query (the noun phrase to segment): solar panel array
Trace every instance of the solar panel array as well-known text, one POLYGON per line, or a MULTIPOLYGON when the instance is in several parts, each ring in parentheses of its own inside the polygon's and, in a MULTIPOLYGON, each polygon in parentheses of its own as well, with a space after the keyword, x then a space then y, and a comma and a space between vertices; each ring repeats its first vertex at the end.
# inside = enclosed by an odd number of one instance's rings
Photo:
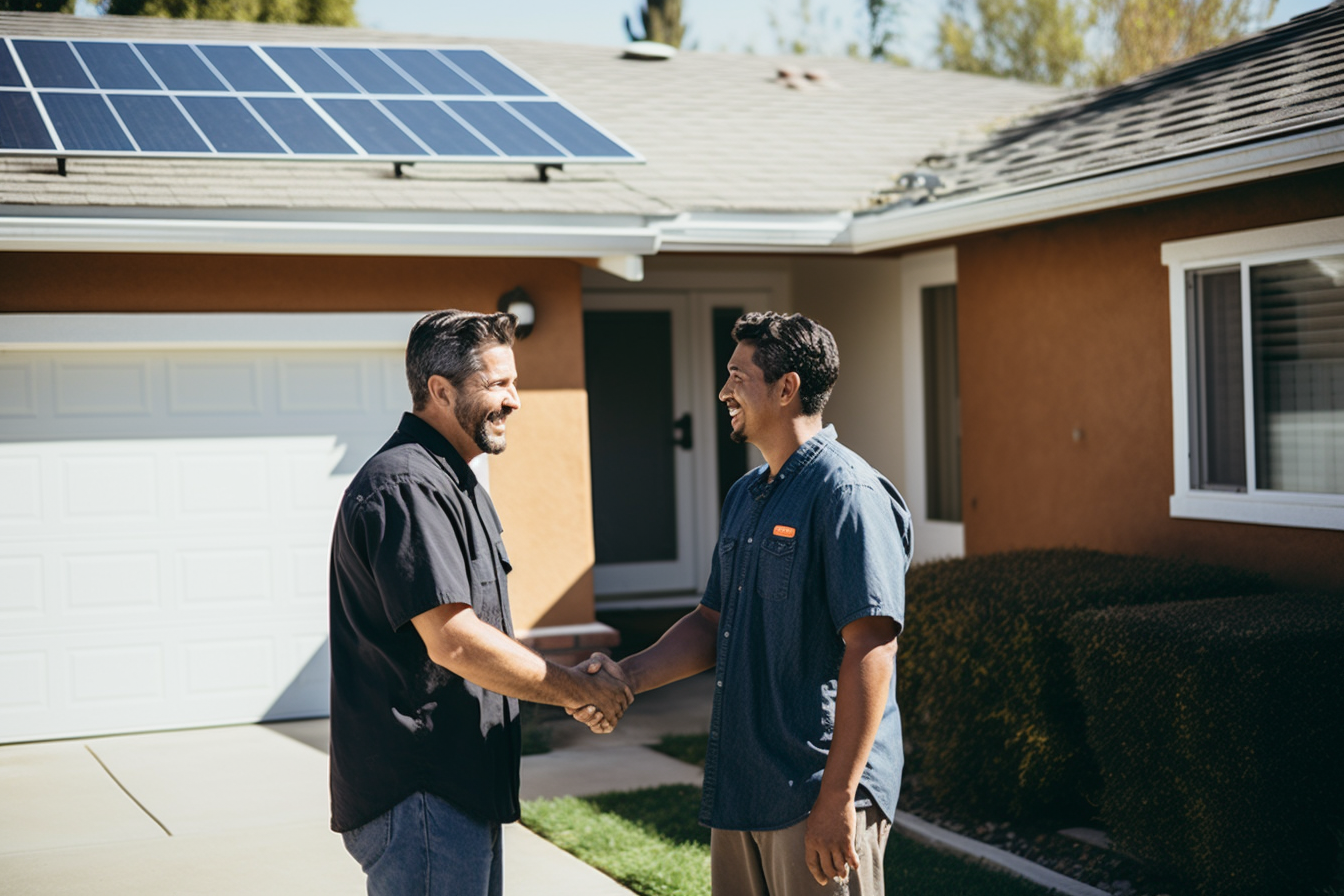
POLYGON ((212 157, 478 161, 547 164, 642 161, 638 155, 486 47, 373 47, 0 38, 0 155, 212 157))

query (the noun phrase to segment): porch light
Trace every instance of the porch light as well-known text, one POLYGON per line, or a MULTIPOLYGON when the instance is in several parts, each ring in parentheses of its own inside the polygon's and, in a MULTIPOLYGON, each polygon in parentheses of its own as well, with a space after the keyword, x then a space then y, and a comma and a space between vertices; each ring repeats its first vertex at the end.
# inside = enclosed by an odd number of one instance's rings
POLYGON ((499 300, 497 309, 501 312, 510 313, 516 316, 518 320, 516 331, 516 338, 521 339, 526 338, 532 331, 535 324, 536 316, 535 306, 527 292, 520 286, 503 294, 499 300))

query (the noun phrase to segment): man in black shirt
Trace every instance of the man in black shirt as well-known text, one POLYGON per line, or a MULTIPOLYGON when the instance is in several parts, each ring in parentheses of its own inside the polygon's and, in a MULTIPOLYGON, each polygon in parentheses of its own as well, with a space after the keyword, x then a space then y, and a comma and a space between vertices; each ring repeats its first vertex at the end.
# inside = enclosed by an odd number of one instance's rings
POLYGON ((411 330, 405 360, 414 405, 390 440, 361 468, 344 495, 334 530, 330 572, 332 826, 367 873, 369 894, 446 893, 497 896, 502 892, 500 825, 519 818, 519 698, 573 709, 592 703, 600 713, 593 730, 610 731, 633 697, 617 664, 603 658, 597 676, 550 663, 513 640, 506 577, 511 568, 493 503, 467 463, 476 456, 505 450, 507 417, 520 407, 512 348, 516 319, 510 314, 483 315, 449 310, 427 314, 411 330))

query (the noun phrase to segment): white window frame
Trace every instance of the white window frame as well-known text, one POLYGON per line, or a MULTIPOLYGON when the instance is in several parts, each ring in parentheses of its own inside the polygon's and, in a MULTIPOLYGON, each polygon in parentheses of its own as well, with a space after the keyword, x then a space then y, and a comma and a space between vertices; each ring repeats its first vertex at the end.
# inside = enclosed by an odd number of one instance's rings
POLYGON ((1173 405, 1174 490, 1170 500, 1170 517, 1304 528, 1344 530, 1344 496, 1263 490, 1255 487, 1254 372, 1250 349, 1251 330, 1249 269, 1253 266, 1297 260, 1308 257, 1344 253, 1344 216, 1163 243, 1161 247, 1161 261, 1169 270, 1173 405), (1241 272, 1243 365, 1248 483, 1246 492, 1198 489, 1191 483, 1191 470, 1190 365, 1187 311, 1187 273, 1217 267, 1239 267, 1241 272))
POLYGON ((950 285, 957 283, 957 259, 955 247, 951 247, 901 257, 902 345, 905 453, 905 479, 902 490, 914 523, 914 561, 965 556, 965 523, 928 519, 927 476, 922 291, 926 287, 950 285))

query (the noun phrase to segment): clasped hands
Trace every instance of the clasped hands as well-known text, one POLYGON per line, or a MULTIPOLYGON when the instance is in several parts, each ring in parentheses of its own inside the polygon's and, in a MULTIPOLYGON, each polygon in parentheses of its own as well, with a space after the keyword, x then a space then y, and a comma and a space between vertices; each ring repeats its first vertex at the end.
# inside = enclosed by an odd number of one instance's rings
POLYGON ((610 657, 601 653, 594 653, 590 659, 573 667, 583 693, 582 700, 573 706, 566 706, 565 711, 577 721, 588 726, 592 732, 603 734, 612 732, 624 712, 633 701, 634 697, 628 678, 620 665, 610 657))

